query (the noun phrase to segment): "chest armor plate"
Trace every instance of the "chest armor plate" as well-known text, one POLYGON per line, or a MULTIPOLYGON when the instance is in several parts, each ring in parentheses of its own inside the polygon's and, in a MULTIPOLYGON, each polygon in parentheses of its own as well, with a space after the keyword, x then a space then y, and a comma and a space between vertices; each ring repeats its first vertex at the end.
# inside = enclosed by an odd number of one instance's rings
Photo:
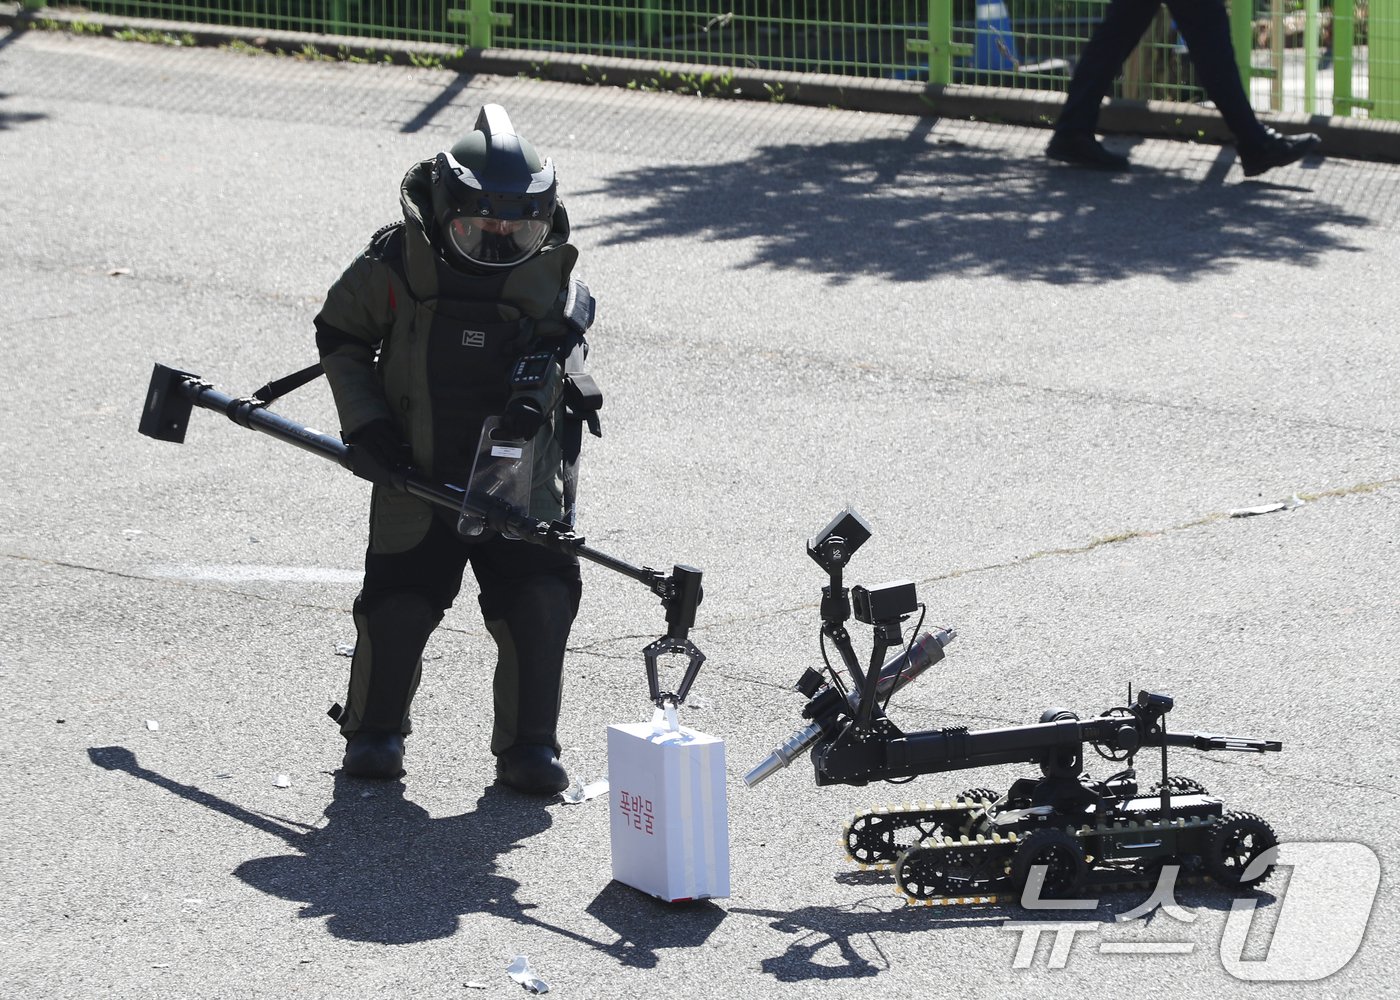
POLYGON ((420 331, 425 337, 426 382, 431 404, 436 471, 440 474, 462 478, 469 472, 484 418, 502 412, 509 394, 508 379, 512 364, 528 345, 532 323, 527 319, 502 320, 502 310, 494 304, 441 298, 418 303, 420 331))

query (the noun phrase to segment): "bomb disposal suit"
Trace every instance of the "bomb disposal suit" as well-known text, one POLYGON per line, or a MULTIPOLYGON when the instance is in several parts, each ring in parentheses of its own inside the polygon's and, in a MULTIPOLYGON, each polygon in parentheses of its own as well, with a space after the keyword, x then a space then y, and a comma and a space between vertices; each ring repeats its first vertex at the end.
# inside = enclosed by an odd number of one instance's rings
POLYGON ((356 474, 374 482, 364 583, 353 609, 358 638, 351 666, 347 704, 336 713, 347 742, 344 771, 356 776, 391 778, 402 774, 403 737, 411 731, 409 707, 418 686, 425 643, 457 596, 466 564, 473 569, 485 624, 497 646, 492 740, 499 780, 527 792, 552 793, 568 786, 556 735, 565 647, 581 594, 577 557, 488 532, 470 539, 458 533, 455 516, 394 486, 408 464, 440 481, 466 486, 485 420, 498 416, 511 437, 532 443, 531 518, 572 523, 574 477, 584 422, 596 434, 601 397, 582 368, 594 299, 572 273, 577 259, 564 206, 557 199, 554 167, 517 134, 503 108, 487 104, 472 131, 449 150, 411 167, 400 186, 404 220, 381 229, 330 290, 315 323, 319 348, 356 474))

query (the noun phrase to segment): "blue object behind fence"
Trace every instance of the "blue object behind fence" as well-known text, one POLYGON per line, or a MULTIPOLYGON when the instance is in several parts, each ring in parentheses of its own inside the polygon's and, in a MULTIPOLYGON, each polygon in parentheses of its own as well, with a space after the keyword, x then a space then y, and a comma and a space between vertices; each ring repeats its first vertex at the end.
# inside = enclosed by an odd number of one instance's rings
POLYGON ((971 66, 974 70, 1013 72, 1017 69, 1021 61, 1016 51, 1009 14, 1004 3, 997 0, 994 2, 979 3, 976 8, 976 22, 974 46, 971 66))

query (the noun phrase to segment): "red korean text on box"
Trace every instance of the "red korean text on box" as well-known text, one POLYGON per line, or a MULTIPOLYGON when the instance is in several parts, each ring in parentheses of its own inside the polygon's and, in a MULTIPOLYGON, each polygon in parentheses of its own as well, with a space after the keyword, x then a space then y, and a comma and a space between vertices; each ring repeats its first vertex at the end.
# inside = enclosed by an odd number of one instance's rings
POLYGON ((654 815, 652 801, 623 791, 618 795, 619 807, 626 817, 628 822, 633 828, 644 831, 647 835, 654 835, 654 815))

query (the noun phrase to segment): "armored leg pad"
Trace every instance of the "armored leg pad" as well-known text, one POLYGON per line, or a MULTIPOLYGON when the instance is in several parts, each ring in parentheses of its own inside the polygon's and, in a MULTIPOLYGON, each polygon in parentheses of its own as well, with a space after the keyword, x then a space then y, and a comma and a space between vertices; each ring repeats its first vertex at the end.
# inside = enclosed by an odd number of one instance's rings
POLYGON ((540 577, 518 586, 505 603, 503 619, 488 617, 485 623, 499 650, 494 679, 494 723, 491 750, 498 755, 517 745, 542 745, 559 754, 556 732, 561 700, 563 663, 576 602, 569 583, 552 577, 540 577))
POLYGON ((441 612, 423 597, 413 593, 394 593, 378 597, 371 602, 357 601, 354 614, 357 631, 357 643, 351 666, 347 709, 341 720, 341 731, 348 738, 360 731, 379 733, 391 732, 406 734, 412 730, 409 710, 421 676, 421 654, 426 643, 442 617, 441 612))

